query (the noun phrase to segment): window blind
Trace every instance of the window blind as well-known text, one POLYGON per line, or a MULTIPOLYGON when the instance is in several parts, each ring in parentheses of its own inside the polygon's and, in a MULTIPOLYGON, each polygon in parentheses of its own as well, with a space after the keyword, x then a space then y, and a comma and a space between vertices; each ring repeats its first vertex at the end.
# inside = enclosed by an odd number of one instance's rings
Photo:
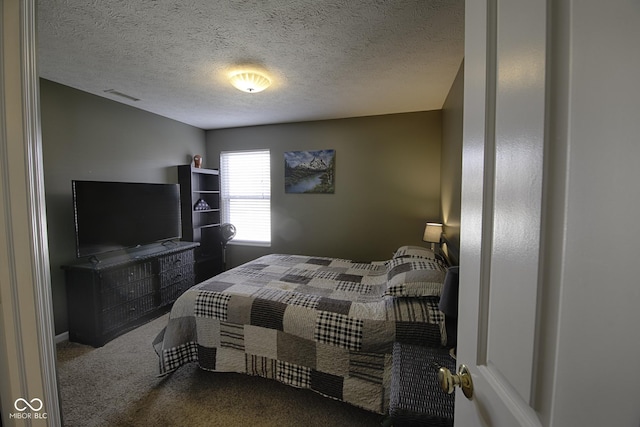
POLYGON ((257 150, 255 151, 233 151, 221 152, 220 162, 222 216, 223 222, 232 223, 236 228, 236 235, 233 241, 238 242, 260 244, 270 244, 271 240, 270 179, 270 150, 257 150))

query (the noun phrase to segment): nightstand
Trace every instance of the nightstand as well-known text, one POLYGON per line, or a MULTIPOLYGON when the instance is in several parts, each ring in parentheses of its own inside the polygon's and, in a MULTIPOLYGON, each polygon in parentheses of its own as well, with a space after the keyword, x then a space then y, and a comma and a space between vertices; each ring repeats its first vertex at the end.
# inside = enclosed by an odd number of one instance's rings
POLYGON ((407 344, 395 343, 393 349, 393 358, 389 418, 386 423, 395 427, 410 426, 453 427, 454 394, 448 394, 442 390, 437 377, 439 367, 445 367, 455 372, 455 361, 447 348, 431 348, 407 344))

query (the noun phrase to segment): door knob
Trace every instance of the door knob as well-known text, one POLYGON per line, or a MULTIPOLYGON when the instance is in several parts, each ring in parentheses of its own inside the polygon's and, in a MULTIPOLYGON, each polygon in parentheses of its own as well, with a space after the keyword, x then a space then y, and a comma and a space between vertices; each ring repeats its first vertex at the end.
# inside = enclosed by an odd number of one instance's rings
POLYGON ((438 372, 438 379, 443 390, 449 394, 453 392, 456 386, 460 386, 465 396, 469 399, 471 399, 473 395, 473 384, 471 374, 468 368, 463 363, 458 370, 458 374, 452 374, 448 368, 441 367, 438 372))

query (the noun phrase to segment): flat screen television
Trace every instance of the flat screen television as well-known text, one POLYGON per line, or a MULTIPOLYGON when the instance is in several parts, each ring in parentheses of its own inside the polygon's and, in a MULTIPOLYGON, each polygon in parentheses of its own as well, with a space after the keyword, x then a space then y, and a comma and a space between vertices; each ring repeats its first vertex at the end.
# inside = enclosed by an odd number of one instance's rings
POLYGON ((76 254, 78 258, 95 255, 181 238, 181 222, 180 193, 178 184, 162 184, 115 182, 72 180, 72 188, 75 224, 76 254))

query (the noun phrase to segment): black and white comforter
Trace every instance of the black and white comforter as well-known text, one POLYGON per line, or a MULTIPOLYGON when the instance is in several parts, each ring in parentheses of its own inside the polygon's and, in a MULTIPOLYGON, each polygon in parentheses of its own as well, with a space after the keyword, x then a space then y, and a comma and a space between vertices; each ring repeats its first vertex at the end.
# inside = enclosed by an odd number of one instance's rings
POLYGON ((201 368, 214 371, 231 371, 271 378, 296 387, 311 389, 319 393, 379 413, 388 411, 392 350, 394 341, 438 347, 446 344, 444 316, 438 309, 438 295, 415 298, 402 298, 384 295, 388 285, 389 268, 386 262, 360 263, 331 258, 273 254, 262 257, 198 284, 183 294, 173 305, 168 325, 153 342, 160 359, 160 373, 165 374, 188 362, 197 362, 201 368))

